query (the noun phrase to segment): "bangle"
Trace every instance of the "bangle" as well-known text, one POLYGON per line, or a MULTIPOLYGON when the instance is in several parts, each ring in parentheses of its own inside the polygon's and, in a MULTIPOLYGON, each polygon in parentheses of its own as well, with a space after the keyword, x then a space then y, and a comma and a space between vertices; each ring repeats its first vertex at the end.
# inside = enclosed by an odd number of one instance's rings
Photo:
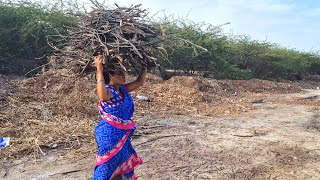
POLYGON ((100 80, 98 81, 96 82, 98 83, 106 81, 104 80, 100 80))

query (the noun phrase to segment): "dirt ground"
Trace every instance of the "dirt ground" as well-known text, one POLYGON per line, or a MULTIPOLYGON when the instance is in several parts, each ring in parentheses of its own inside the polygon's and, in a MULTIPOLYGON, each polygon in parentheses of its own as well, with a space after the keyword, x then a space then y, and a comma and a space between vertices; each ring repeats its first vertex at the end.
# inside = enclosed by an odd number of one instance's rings
MULTIPOLYGON (((136 173, 140 179, 238 179, 277 179, 281 180, 320 179, 320 107, 316 105, 310 105, 308 101, 319 101, 320 90, 302 90, 300 93, 263 95, 256 96, 263 99, 263 103, 253 103, 251 110, 239 113, 214 117, 210 117, 202 115, 170 115, 170 117, 152 118, 145 116, 138 119, 139 128, 134 137, 133 144, 145 163, 138 167, 136 173)), ((94 163, 94 154, 84 157, 66 158, 57 150, 47 152, 39 157, 33 158, 29 156, 17 159, 0 160, 0 177, 6 180, 23 179, 43 180, 48 179, 90 179, 93 171, 94 163)))

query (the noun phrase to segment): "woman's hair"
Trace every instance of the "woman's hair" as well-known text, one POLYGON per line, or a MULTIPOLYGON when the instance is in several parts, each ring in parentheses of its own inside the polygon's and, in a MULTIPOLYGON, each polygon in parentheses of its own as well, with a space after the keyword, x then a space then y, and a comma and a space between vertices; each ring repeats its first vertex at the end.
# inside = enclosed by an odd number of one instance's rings
POLYGON ((109 84, 111 79, 111 76, 115 75, 119 75, 125 73, 125 72, 122 68, 111 66, 108 67, 103 69, 103 74, 105 82, 105 84, 109 84))
POLYGON ((108 72, 105 68, 103 71, 103 75, 105 82, 105 84, 109 84, 110 82, 111 77, 110 76, 110 72, 108 72))
POLYGON ((111 76, 118 74, 120 75, 121 74, 125 73, 125 71, 119 64, 118 60, 114 59, 113 59, 108 62, 107 66, 104 66, 103 71, 103 75, 105 82, 105 84, 109 84, 111 79, 111 76))

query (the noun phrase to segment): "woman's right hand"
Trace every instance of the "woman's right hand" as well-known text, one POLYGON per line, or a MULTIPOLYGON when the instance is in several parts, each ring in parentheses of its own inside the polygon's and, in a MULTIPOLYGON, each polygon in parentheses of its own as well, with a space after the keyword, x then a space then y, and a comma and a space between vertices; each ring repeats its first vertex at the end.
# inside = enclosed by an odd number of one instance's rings
POLYGON ((102 70, 103 68, 103 63, 102 65, 103 61, 103 56, 99 55, 94 57, 94 62, 96 66, 97 70, 102 70))

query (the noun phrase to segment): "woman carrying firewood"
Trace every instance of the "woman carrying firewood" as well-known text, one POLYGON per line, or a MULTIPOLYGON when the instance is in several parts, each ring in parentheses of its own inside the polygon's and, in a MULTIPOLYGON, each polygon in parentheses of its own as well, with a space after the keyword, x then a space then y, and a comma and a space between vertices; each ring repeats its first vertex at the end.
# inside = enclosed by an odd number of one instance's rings
POLYGON ((101 120, 95 128, 95 137, 98 148, 98 152, 96 158, 96 166, 94 170, 93 180, 138 179, 134 174, 134 170, 135 166, 142 164, 142 160, 137 155, 131 144, 131 136, 136 128, 136 124, 132 119, 134 111, 134 102, 129 92, 130 92, 142 86, 145 82, 147 73, 146 68, 142 68, 141 72, 136 81, 126 84, 125 71, 122 69, 114 67, 110 68, 111 65, 107 65, 108 68, 104 68, 102 63, 104 59, 100 56, 95 56, 94 60, 97 70, 97 92, 99 99, 98 105, 101 118, 101 120))

